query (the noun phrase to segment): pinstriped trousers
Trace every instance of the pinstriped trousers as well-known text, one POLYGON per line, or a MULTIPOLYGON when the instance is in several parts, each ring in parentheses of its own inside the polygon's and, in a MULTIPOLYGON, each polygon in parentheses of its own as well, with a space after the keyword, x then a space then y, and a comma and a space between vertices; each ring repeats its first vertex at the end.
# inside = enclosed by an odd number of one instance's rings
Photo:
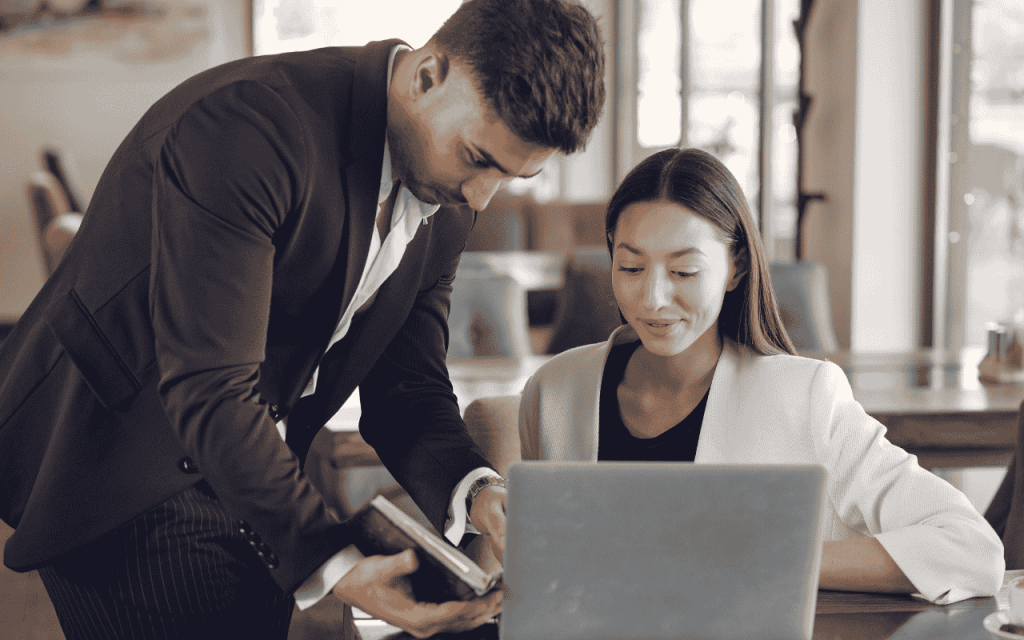
POLYGON ((241 531, 238 520, 230 516, 204 481, 199 483, 118 529, 38 570, 68 640, 233 638, 286 640, 295 599, 284 594, 241 531))

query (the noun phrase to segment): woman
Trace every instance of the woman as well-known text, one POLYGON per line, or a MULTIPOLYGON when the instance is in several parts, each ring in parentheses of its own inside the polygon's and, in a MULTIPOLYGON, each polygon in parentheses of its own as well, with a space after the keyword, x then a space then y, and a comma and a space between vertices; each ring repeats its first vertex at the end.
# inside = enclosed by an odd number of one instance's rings
POLYGON ((548 362, 527 382, 519 415, 523 459, 693 461, 699 463, 762 463, 821 464, 828 472, 821 589, 919 593, 939 605, 997 592, 1005 569, 1001 540, 961 493, 917 464, 916 458, 885 440, 883 426, 863 412, 840 368, 831 363, 798 357, 780 321, 759 237, 738 183, 719 161, 703 151, 670 149, 644 160, 627 176, 610 201, 605 219, 615 298, 625 323, 605 343, 571 349, 548 362))

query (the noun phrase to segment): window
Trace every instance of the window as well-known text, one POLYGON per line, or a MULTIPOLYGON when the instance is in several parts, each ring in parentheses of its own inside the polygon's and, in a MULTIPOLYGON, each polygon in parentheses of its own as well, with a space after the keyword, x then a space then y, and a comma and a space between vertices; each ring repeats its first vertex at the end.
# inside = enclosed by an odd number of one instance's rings
POLYGON ((682 139, 682 125, 684 120, 683 103, 682 0, 641 0, 638 6, 639 20, 639 35, 637 45, 637 81, 636 85, 637 123, 636 139, 640 146, 646 149, 660 149, 678 145, 682 139))
POLYGON ((253 0, 254 54, 259 55, 311 49, 329 46, 359 46, 373 41, 399 37, 414 47, 422 46, 443 23, 461 4, 461 0, 389 0, 385 2, 339 3, 335 0, 253 0))
POLYGON ((793 121, 798 83, 800 55, 792 22, 799 17, 799 0, 736 0, 726 5, 714 0, 624 0, 619 9, 619 61, 620 87, 632 90, 620 97, 618 113, 620 131, 618 180, 642 159, 658 150, 675 146, 698 147, 715 154, 738 178, 756 219, 760 218, 768 254, 778 259, 793 259, 796 218, 796 181, 797 137, 793 121))
POLYGON ((758 158, 760 143, 761 98, 760 94, 762 0, 737 0, 728 4, 728 8, 717 0, 689 0, 689 39, 688 60, 690 84, 688 98, 687 146, 698 147, 711 152, 723 162, 738 179, 756 216, 759 187, 758 158))
POLYGON ((986 345, 988 323, 1013 319, 1024 324, 1024 6, 1017 0, 953 0, 945 5, 951 10, 950 35, 944 54, 950 58, 949 82, 948 107, 948 152, 944 155, 948 166, 948 223, 939 220, 937 243, 944 243, 947 263, 945 268, 944 343, 952 348, 986 345))

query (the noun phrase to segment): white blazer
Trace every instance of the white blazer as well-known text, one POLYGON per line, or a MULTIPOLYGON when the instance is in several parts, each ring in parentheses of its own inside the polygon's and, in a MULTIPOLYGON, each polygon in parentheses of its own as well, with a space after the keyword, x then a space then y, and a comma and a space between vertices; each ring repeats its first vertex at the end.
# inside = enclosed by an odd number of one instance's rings
MULTIPOLYGON (((723 351, 714 373, 695 456, 695 463, 744 463, 819 464, 827 470, 827 503, 824 518, 824 539, 835 541, 874 535, 923 596, 940 605, 972 597, 994 595, 1000 587, 1005 567, 1002 543, 996 533, 959 490, 918 465, 916 458, 885 439, 885 427, 863 411, 841 369, 833 363, 789 355, 760 356, 726 338, 723 351)), ((543 365, 525 386, 520 409, 520 433, 523 459, 596 461, 598 449, 598 406, 602 374, 611 346, 638 339, 632 328, 623 325, 607 341, 566 351, 543 365)))

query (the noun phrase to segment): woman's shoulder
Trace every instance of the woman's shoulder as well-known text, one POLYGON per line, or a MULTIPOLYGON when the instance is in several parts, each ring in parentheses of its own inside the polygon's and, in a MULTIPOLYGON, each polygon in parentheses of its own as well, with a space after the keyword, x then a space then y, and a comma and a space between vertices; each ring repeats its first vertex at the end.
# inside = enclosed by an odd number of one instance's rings
POLYGON ((755 376, 767 382, 775 381, 781 384, 791 384, 796 381, 805 381, 809 383, 818 378, 830 380, 845 376, 841 368, 829 361, 797 355, 783 354, 764 355, 756 352, 747 346, 738 344, 730 339, 726 339, 723 355, 731 359, 739 375, 755 376))

